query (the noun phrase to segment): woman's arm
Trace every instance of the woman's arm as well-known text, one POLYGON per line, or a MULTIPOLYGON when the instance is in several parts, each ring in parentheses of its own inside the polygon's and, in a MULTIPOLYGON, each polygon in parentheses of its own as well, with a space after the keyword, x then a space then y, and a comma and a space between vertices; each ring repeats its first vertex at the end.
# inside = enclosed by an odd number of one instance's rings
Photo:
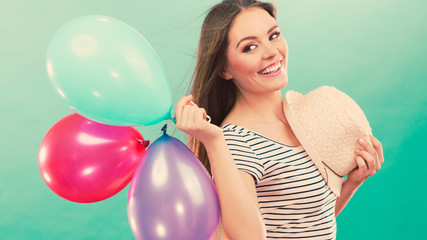
POLYGON ((338 216, 339 214, 344 208, 352 197, 359 187, 361 185, 355 185, 357 184, 348 181, 348 178, 343 181, 342 189, 341 190, 340 197, 337 198, 335 208, 335 216, 338 216))
POLYGON ((221 208, 221 212, 223 227, 227 235, 234 240, 248 240, 252 239, 257 240, 261 240, 266 238, 266 233, 265 226, 262 220, 257 200, 254 180, 250 174, 238 170, 231 154, 226 144, 224 136, 220 128, 206 121, 206 112, 202 109, 188 103, 192 100, 192 96, 181 98, 176 107, 177 128, 196 138, 204 144, 207 152, 221 208))
POLYGON ((337 199, 335 210, 335 216, 338 216, 339 214, 344 208, 354 194, 366 179, 373 175, 379 170, 384 161, 382 146, 380 142, 376 138, 371 135, 370 138, 370 143, 366 142, 361 139, 360 138, 358 142, 361 147, 355 152, 355 159, 358 167, 350 172, 347 177, 343 182, 342 189, 340 195, 337 199))
POLYGON ((238 170, 224 139, 218 140, 205 144, 205 145, 211 165, 211 169, 214 179, 221 207, 222 224, 225 232, 230 239, 248 239, 261 240, 266 238, 266 233, 265 226, 262 219, 258 204, 254 179, 250 174, 238 170))

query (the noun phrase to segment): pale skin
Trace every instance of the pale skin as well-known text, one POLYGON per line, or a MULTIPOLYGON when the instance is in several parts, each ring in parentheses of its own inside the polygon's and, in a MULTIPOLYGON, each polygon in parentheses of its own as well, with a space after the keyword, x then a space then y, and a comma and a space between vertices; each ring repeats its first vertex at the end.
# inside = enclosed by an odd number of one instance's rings
MULTIPOLYGON (((258 8, 243 9, 234 20, 229 33, 229 45, 227 51, 228 64, 224 72, 220 73, 223 78, 235 82, 239 92, 235 105, 231 111, 224 120, 223 124, 229 123, 250 129, 278 142, 292 146, 301 145, 293 133, 282 110, 282 97, 280 91, 288 83, 287 70, 288 46, 280 31, 276 21, 265 10, 258 8), (281 72, 274 76, 266 76, 259 73, 267 67, 281 62, 281 72)), ((230 239, 237 240, 258 240, 266 238, 266 232, 258 203, 255 182, 251 175, 243 171, 238 170, 231 154, 226 144, 222 130, 218 127, 205 121, 207 114, 204 109, 194 106, 189 102, 194 99, 190 96, 182 97, 176 106, 177 128, 200 141, 206 148, 221 207, 221 214, 224 230, 230 239)), ((339 214, 362 183, 380 169, 381 165, 384 161, 381 143, 371 135, 369 141, 359 142, 360 151, 355 153, 355 160, 358 167, 349 173, 342 187, 341 196, 336 200, 335 215, 339 214)))

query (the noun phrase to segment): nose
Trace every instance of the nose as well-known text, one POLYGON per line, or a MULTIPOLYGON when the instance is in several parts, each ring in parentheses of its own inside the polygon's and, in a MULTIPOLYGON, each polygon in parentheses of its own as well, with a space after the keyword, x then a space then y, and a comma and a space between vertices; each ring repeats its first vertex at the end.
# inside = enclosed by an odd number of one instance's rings
POLYGON ((278 54, 279 52, 277 48, 274 44, 270 43, 267 43, 264 48, 263 59, 267 59, 266 60, 275 58, 278 54))

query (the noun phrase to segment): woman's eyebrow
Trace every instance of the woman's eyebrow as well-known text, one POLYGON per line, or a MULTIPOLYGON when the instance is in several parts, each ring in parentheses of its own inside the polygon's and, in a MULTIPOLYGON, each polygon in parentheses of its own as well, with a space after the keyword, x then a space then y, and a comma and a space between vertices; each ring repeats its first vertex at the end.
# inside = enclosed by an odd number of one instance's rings
MULTIPOLYGON (((246 37, 240 40, 236 46, 236 50, 237 49, 239 45, 242 41, 256 39, 258 38, 255 36, 250 36, 246 37)), ((267 34, 268 34, 276 28, 278 27, 278 25, 274 25, 274 26, 270 28, 267 32, 267 34)))

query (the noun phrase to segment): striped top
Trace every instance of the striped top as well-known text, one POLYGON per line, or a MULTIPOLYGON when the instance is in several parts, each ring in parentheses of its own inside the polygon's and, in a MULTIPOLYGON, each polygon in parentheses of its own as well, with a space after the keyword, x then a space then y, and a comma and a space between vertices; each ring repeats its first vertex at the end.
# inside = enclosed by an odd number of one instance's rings
POLYGON ((226 123, 222 128, 226 142, 235 161, 238 169, 249 173, 254 177, 260 210, 267 230, 267 239, 336 239, 336 222, 334 213, 336 197, 329 188, 315 165, 302 146, 289 146, 282 144, 242 127, 226 123))

